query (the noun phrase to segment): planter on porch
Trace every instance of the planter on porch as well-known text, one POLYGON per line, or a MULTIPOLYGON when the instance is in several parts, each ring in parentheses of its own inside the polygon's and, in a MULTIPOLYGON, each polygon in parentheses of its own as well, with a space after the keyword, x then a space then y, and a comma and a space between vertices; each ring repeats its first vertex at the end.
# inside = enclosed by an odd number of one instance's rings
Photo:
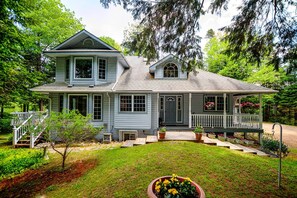
POLYGON ((173 174, 172 176, 165 176, 154 179, 149 185, 147 190, 147 194, 149 198, 166 197, 171 197, 177 194, 178 193, 185 193, 185 190, 188 194, 187 195, 188 197, 199 198, 205 198, 205 194, 202 188, 196 183, 188 178, 180 177, 173 174), (171 188, 168 189, 168 190, 164 188, 167 188, 171 186, 175 186, 171 188))
POLYGON ((162 127, 159 131, 159 139, 165 139, 166 131, 166 127, 162 127))

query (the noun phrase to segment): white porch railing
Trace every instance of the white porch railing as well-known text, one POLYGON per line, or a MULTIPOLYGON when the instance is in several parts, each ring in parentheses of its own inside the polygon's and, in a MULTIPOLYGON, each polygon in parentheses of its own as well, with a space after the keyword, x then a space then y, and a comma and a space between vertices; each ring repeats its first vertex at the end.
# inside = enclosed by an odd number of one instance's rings
POLYGON ((226 128, 238 128, 255 129, 259 129, 260 127, 260 119, 259 115, 251 114, 242 114, 226 115, 226 119, 224 122, 224 115, 220 115, 200 114, 193 114, 191 115, 192 127, 195 127, 199 125, 200 125, 204 127, 215 128, 224 128, 224 123, 226 124, 226 128))
POLYGON ((35 142, 38 138, 43 132, 45 128, 44 122, 45 120, 48 116, 48 112, 46 111, 44 112, 26 112, 14 113, 15 117, 12 121, 13 124, 14 122, 13 137, 13 146, 17 145, 20 140, 26 135, 30 135, 30 148, 33 148, 35 142), (20 121, 25 118, 27 117, 25 116, 30 116, 25 120, 19 125, 20 121))

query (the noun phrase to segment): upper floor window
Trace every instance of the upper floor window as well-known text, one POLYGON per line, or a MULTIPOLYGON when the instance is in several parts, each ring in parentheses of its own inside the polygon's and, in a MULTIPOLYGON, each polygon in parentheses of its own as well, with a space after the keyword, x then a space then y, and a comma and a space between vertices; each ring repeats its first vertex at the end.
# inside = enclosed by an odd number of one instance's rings
POLYGON ((164 68, 164 77, 167 78, 174 78, 178 77, 178 67, 173 63, 168 63, 164 68))
POLYGON ((98 78, 102 80, 106 79, 106 64, 107 66, 106 62, 107 63, 106 59, 99 59, 98 62, 98 78))
POLYGON ((83 58, 75 58, 75 65, 74 69, 75 73, 75 77, 76 79, 83 78, 92 78, 92 73, 93 65, 92 67, 93 59, 94 58, 85 57, 81 57, 83 58))

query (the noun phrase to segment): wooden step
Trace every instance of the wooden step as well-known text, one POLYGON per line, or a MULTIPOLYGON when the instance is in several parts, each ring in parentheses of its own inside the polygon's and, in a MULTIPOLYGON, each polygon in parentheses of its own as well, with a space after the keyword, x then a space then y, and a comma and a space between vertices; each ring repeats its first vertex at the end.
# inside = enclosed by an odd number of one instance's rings
POLYGON ((243 152, 246 153, 257 154, 257 150, 256 152, 255 150, 248 147, 243 146, 238 144, 235 145, 243 149, 243 152))
POLYGON ((135 141, 136 140, 127 140, 125 141, 124 141, 121 147, 122 147, 122 148, 133 147, 133 145, 135 141))
POLYGON ((217 145, 217 143, 213 141, 212 140, 212 139, 205 136, 202 137, 202 138, 204 142, 204 144, 211 145, 217 145))
POLYGON ((145 145, 146 143, 146 138, 137 138, 133 144, 133 145, 137 145, 135 146, 140 145, 145 145))
POLYGON ((20 143, 17 144, 13 147, 18 148, 29 148, 30 146, 30 144, 20 143))
POLYGON ((256 155, 267 157, 271 156, 270 155, 265 153, 264 152, 257 149, 251 148, 248 149, 253 150, 258 154, 256 155))
POLYGON ((151 143, 158 142, 158 137, 156 136, 150 135, 152 136, 147 136, 146 141, 146 143, 151 143))

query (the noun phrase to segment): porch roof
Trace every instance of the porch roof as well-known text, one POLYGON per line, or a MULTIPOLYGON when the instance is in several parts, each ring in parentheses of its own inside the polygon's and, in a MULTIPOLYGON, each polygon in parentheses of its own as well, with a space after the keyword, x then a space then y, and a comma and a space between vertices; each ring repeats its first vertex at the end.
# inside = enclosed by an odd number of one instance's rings
POLYGON ((188 79, 156 79, 149 73, 149 69, 150 65, 146 64, 146 63, 142 57, 132 56, 127 56, 126 59, 131 67, 125 70, 123 74, 120 78, 113 91, 121 92, 142 91, 147 91, 163 93, 169 92, 172 93, 228 93, 248 94, 265 93, 276 93, 277 91, 238 80, 216 74, 202 70, 198 70, 196 73, 192 72, 189 73, 188 79))
POLYGON ((102 92, 111 92, 112 88, 113 87, 115 83, 106 83, 98 85, 93 86, 83 85, 79 85, 69 86, 69 84, 68 83, 60 82, 56 82, 54 83, 48 84, 32 88, 31 91, 34 91, 46 93, 90 93, 97 92, 95 93, 102 92))

